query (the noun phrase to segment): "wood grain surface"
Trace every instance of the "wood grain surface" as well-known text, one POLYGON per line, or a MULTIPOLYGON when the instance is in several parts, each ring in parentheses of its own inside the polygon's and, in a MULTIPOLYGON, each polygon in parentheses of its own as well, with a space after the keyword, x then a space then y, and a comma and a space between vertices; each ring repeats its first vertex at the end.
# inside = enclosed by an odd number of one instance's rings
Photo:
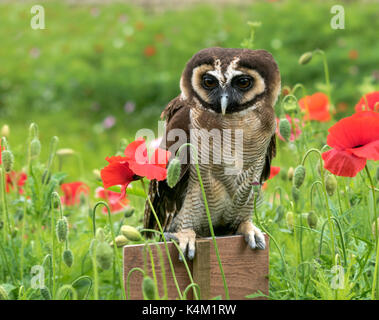
MULTIPOLYGON (((269 270, 269 239, 266 234, 266 250, 251 250, 241 235, 216 237, 231 299, 245 299, 246 295, 258 292, 258 290, 267 295, 269 286, 268 276, 269 270)), ((151 258, 152 257, 160 298, 164 295, 162 276, 166 276, 168 299, 178 299, 179 295, 172 274, 163 242, 146 245, 128 245, 123 248, 124 258, 124 280, 127 297, 131 299, 143 299, 142 288, 142 274, 136 270, 129 276, 129 290, 127 284, 127 280, 130 269, 138 267, 144 269, 147 274, 153 278, 151 258), (160 250, 164 267, 164 273, 162 271, 158 249, 160 250)), ((201 287, 201 299, 209 299, 218 296, 225 298, 224 287, 212 239, 208 238, 203 238, 196 241, 196 255, 194 261, 187 261, 189 269, 195 282, 201 287)), ((182 293, 191 282, 184 264, 178 260, 179 252, 173 243, 168 242, 169 252, 172 260, 177 282, 182 293)), ((194 299, 192 289, 188 291, 187 299, 194 299)))

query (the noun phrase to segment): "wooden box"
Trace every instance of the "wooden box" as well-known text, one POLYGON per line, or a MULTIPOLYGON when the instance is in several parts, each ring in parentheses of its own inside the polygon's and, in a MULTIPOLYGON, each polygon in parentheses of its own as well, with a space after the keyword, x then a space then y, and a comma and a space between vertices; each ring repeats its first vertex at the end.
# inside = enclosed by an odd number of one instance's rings
MULTIPOLYGON (((266 250, 251 250, 241 235, 235 235, 233 236, 217 237, 216 239, 231 299, 245 299, 246 295, 252 294, 260 291, 268 296, 269 284, 268 276, 269 270, 269 239, 266 234, 266 250)), ((196 255, 193 261, 187 260, 189 268, 193 277, 193 281, 201 287, 201 299, 211 299, 217 296, 225 297, 223 282, 213 244, 212 238, 204 238, 196 241, 196 255)), ((129 271, 136 267, 147 270, 147 274, 152 277, 150 254, 144 244, 138 245, 128 245, 123 248, 124 272, 124 279, 126 295, 130 300, 143 299, 142 288, 142 273, 137 271, 132 273, 129 280, 129 293, 127 286, 127 279, 129 271)), ((162 272, 157 247, 158 245, 163 257, 169 299, 175 299, 179 297, 172 275, 163 242, 155 244, 149 244, 153 258, 154 267, 158 284, 159 296, 163 296, 162 272)), ((167 243, 178 283, 182 293, 190 283, 189 277, 184 264, 178 260, 179 252, 172 242, 167 243)), ((193 292, 191 288, 186 299, 193 299, 193 292)))

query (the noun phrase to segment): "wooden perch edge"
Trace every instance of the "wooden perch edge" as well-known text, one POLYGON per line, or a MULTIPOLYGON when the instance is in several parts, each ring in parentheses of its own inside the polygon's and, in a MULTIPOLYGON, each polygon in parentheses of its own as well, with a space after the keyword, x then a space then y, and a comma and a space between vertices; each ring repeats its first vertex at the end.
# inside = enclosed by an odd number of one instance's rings
MULTIPOLYGON (((261 291, 264 295, 269 295, 269 238, 265 234, 266 250, 251 250, 241 235, 232 236, 216 237, 218 247, 231 299, 244 299, 248 295, 261 291)), ((201 287, 201 299, 210 299, 220 295, 225 300, 224 287, 213 243, 212 238, 203 238, 196 241, 196 255, 193 261, 187 260, 194 282, 201 287)), ((138 267, 145 270, 149 276, 153 278, 151 264, 150 255, 144 244, 128 245, 123 248, 124 272, 124 279, 126 294, 133 300, 143 299, 142 288, 143 275, 139 272, 133 272, 130 278, 130 293, 127 287, 127 278, 129 271, 133 268, 138 267)), ((157 246, 161 250, 163 258, 169 299, 177 299, 179 295, 175 285, 163 242, 150 244, 160 297, 164 295, 161 266, 157 246)), ((190 283, 187 271, 184 264, 178 260, 179 252, 173 243, 168 242, 168 246, 178 283, 182 293, 190 283)), ((193 299, 193 290, 189 289, 187 299, 193 299)))

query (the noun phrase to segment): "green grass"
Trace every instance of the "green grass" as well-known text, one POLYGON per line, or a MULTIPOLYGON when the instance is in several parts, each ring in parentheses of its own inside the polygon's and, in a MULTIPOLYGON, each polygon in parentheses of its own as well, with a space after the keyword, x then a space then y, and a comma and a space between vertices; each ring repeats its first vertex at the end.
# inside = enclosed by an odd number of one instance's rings
MULTIPOLYGON (((73 283, 79 299, 94 298, 95 279, 89 249, 93 237, 91 210, 95 204, 94 191, 99 184, 92 171, 106 165, 104 158, 117 152, 122 138, 133 141, 138 128, 150 128, 157 132, 157 120, 164 106, 179 93, 179 78, 186 62, 198 50, 211 46, 238 47, 249 34, 248 21, 262 21, 262 26, 255 31, 254 47, 271 51, 280 66, 283 87, 303 83, 308 92, 325 91, 324 76, 321 57, 317 56, 307 66, 299 66, 298 59, 302 53, 318 48, 326 52, 332 85, 332 97, 335 104, 346 102, 348 109, 335 115, 334 120, 353 113, 353 107, 363 93, 379 89, 377 75, 378 34, 377 4, 345 3, 346 30, 330 29, 330 2, 281 1, 274 4, 259 2, 242 11, 234 7, 216 8, 209 5, 155 14, 139 8, 117 4, 94 7, 76 5, 70 6, 60 2, 41 2, 46 8, 46 30, 31 30, 30 25, 30 4, 4 4, 0 6, 2 46, 0 53, 0 126, 6 123, 10 126, 9 144, 15 156, 15 171, 27 170, 28 128, 31 122, 37 122, 42 149, 41 154, 32 165, 26 190, 29 201, 14 192, 6 194, 12 231, 3 238, 4 229, 0 229, 0 282, 11 298, 41 299, 40 291, 31 289, 31 267, 41 264, 48 253, 55 252, 57 276, 55 298, 60 287, 73 283), (64 244, 56 244, 52 251, 50 194, 52 190, 60 191, 58 183, 78 180, 86 182, 92 189, 87 203, 63 210, 70 224, 69 245, 74 254, 74 264, 70 269, 60 260, 64 244), (49 155, 49 144, 53 136, 59 136, 59 148, 72 148, 77 155, 65 158, 60 168, 56 158, 52 168, 57 185, 43 185, 41 181, 49 155), (116 125, 105 130, 100 123, 109 115, 116 116, 116 125), (127 114, 123 109, 127 100, 136 103, 136 110, 127 114), (144 56, 146 46, 154 46, 157 52, 151 57, 144 56), (358 59, 348 58, 351 50, 358 51, 358 59), (88 298, 89 278, 93 283, 88 298), (23 262, 19 259, 23 242, 23 262), (22 231, 23 223, 25 227, 25 239, 22 231)), ((317 168, 317 156, 311 155, 306 163, 307 174, 296 206, 291 193, 292 183, 287 177, 288 168, 297 166, 309 148, 322 148, 326 142, 327 130, 333 122, 324 124, 313 122, 304 127, 301 137, 293 144, 278 141, 278 154, 272 165, 281 167, 281 173, 267 184, 263 204, 258 210, 259 219, 278 244, 280 253, 272 241, 270 248, 270 299, 370 299, 375 261, 375 243, 371 230, 374 213, 368 181, 364 170, 353 179, 337 177, 339 191, 328 197, 331 214, 341 225, 346 258, 336 224, 333 235, 338 253, 338 262, 345 270, 345 289, 332 289, 336 259, 331 249, 331 239, 322 189, 318 186, 310 193, 312 183, 320 178, 317 168), (276 220, 277 199, 273 202, 274 190, 282 189, 283 218, 276 220), (306 215, 312 209, 318 217, 317 228, 311 229, 306 222, 306 215), (285 217, 290 210, 295 216, 295 233, 288 227, 285 217), (325 222, 323 240, 321 244, 322 227, 325 222)), ((122 290, 117 269, 98 270, 99 298, 104 299, 120 299, 122 290)), ((128 195, 135 212, 131 217, 123 219, 123 212, 112 216, 114 230, 117 234, 120 224, 142 226, 144 199, 134 195, 128 195)), ((97 212, 96 225, 104 229, 109 242, 110 235, 107 217, 97 212)), ((370 175, 375 176, 377 164, 369 161, 370 175)), ((3 199, 0 206, 0 220, 4 223, 3 199)), ((49 289, 51 276, 48 271, 45 276, 49 289)))

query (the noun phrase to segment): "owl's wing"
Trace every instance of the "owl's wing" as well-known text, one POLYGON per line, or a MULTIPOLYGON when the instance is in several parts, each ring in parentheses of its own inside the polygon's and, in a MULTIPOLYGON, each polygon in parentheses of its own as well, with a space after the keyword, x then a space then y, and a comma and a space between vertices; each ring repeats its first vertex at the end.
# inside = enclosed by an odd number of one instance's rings
POLYGON ((276 156, 276 136, 277 135, 273 134, 270 141, 267 151, 266 155, 265 162, 262 173, 261 178, 261 183, 268 179, 270 175, 271 163, 272 159, 276 156))
MULTIPOLYGON (((175 216, 181 209, 187 189, 189 173, 189 160, 184 162, 182 162, 180 179, 176 185, 172 188, 168 186, 165 180, 161 181, 153 180, 150 182, 148 195, 150 199, 163 229, 165 232, 175 216)), ((190 121, 190 106, 184 101, 177 97, 168 104, 162 113, 160 118, 166 118, 166 125, 165 136, 171 129, 182 129, 186 135, 186 140, 182 143, 190 142, 190 135, 189 131, 190 121)), ((152 213, 151 208, 148 202, 146 201, 144 215, 144 229, 154 229, 158 230, 158 226, 155 218, 152 213)), ((179 137, 174 141, 166 141, 164 136, 160 148, 169 150, 170 146, 179 141, 179 137)), ((185 156, 189 159, 189 148, 187 148, 187 156, 184 149, 181 153, 181 156, 185 156)), ((147 233, 147 236, 152 236, 152 233, 147 233)), ((173 159, 174 155, 170 157, 173 159)))

